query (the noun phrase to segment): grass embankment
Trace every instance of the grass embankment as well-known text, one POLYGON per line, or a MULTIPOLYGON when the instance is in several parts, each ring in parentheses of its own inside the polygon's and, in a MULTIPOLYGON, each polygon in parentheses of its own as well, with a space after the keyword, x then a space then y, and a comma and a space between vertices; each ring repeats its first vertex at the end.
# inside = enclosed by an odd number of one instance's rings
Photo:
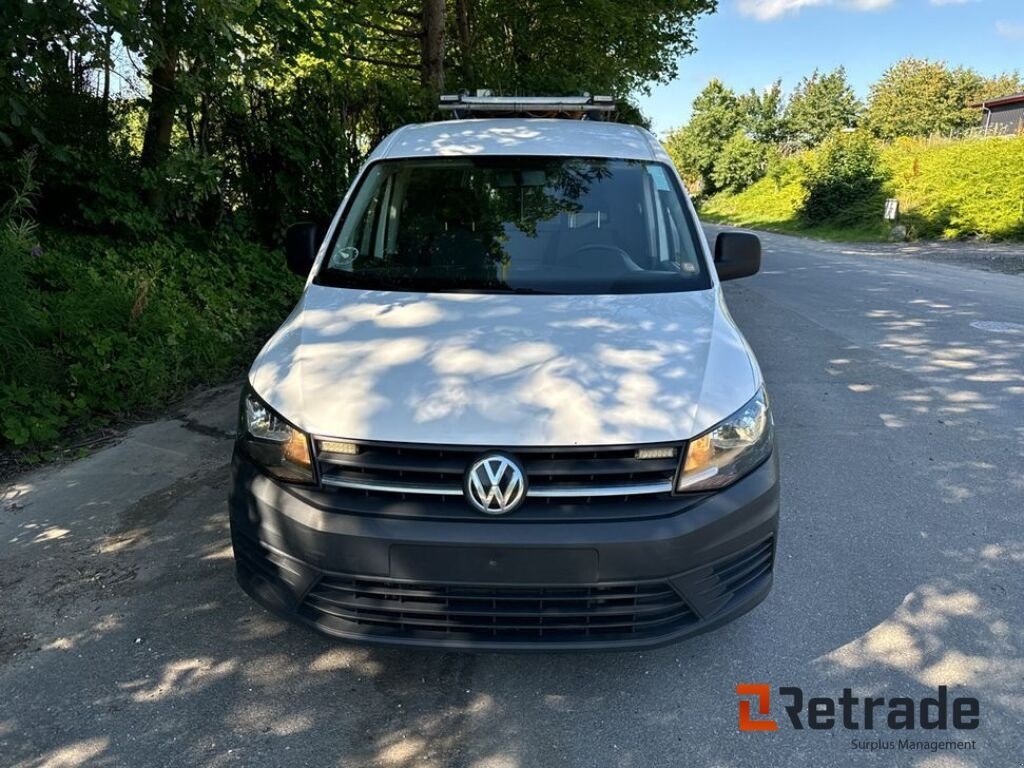
POLYGON ((805 197, 806 168, 815 161, 815 149, 781 160, 770 174, 738 194, 721 193, 701 202, 701 217, 708 221, 844 241, 885 240, 891 227, 881 220, 883 198, 892 196, 900 201, 900 223, 906 226, 910 238, 956 238, 973 236, 997 240, 1024 240, 1024 135, 1019 137, 941 141, 902 139, 880 147, 880 170, 885 180, 880 196, 844 223, 808 221, 801 213, 805 197))
POLYGON ((3 278, 0 282, 0 450, 28 451, 27 456, 44 455, 69 436, 91 430, 135 412, 164 404, 197 384, 217 382, 240 369, 287 312, 301 290, 301 282, 286 270, 283 256, 233 237, 190 242, 179 236, 132 244, 103 238, 52 232, 17 233, 12 226, 0 233, 3 278))

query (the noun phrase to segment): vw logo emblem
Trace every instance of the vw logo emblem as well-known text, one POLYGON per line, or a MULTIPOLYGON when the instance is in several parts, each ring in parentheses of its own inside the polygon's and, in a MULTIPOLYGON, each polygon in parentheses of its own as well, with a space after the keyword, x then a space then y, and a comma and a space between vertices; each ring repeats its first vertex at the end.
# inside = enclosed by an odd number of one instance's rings
POLYGON ((468 467, 465 479, 465 495, 473 507, 486 514, 497 515, 509 513, 518 507, 526 498, 527 482, 525 473, 512 457, 503 454, 491 453, 480 458, 468 467))

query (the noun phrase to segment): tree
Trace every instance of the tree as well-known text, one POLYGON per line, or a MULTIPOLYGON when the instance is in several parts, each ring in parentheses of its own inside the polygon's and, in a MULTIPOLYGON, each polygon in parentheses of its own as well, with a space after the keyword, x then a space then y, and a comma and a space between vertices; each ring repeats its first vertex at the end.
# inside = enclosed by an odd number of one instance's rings
POLYGON ((889 139, 901 136, 923 136, 953 132, 978 125, 980 121, 979 111, 969 105, 995 96, 1018 92, 1022 84, 1017 73, 998 75, 992 78, 985 78, 974 70, 962 67, 951 69, 944 62, 907 58, 892 65, 872 87, 866 118, 867 124, 876 136, 889 139))
POLYGON ((150 88, 149 107, 140 162, 144 168, 154 168, 165 160, 170 152, 171 138, 178 98, 177 84, 181 49, 181 38, 188 20, 183 0, 152 0, 144 4, 144 18, 148 26, 147 47, 148 80, 150 88))
POLYGON ((788 131, 797 142, 805 147, 814 147, 835 132, 855 127, 861 110, 861 105, 848 82, 844 68, 840 67, 822 76, 816 69, 811 76, 803 79, 792 94, 786 108, 785 119, 788 131))
POLYGON ((784 103, 781 81, 777 79, 772 85, 761 91, 751 90, 739 98, 739 104, 747 130, 752 139, 763 144, 780 144, 788 138, 788 127, 786 123, 784 103))
POLYGON ((744 127, 745 118, 736 94, 718 79, 714 79, 698 94, 693 103, 691 119, 686 126, 669 134, 666 145, 681 174, 690 181, 701 183, 704 192, 713 192, 717 187, 713 174, 715 164, 725 144, 744 127))
MULTIPOLYGON (((694 18, 715 8, 716 0, 636 0, 628 4, 603 0, 389 0, 7 0, 0 9, 0 148, 11 157, 35 145, 41 146, 36 171, 41 184, 38 212, 41 220, 83 224, 112 232, 153 233, 164 223, 210 226, 227 213, 262 239, 273 241, 292 217, 324 218, 337 203, 368 148, 400 124, 434 118, 439 91, 488 88, 500 94, 609 93, 621 103, 620 119, 643 123, 643 116, 627 100, 632 92, 674 76, 679 58, 694 50, 694 18)), ((0 155, 0 170, 10 174, 12 162, 0 155)))
POLYGON ((1001 73, 983 80, 981 87, 972 97, 980 101, 992 99, 1024 92, 1024 79, 1018 71, 1001 73))
POLYGON ((714 10, 718 0, 637 0, 627 3, 610 0, 461 0, 453 5, 457 16, 452 27, 458 29, 464 14, 469 23, 468 47, 459 42, 451 57, 470 61, 473 80, 463 79, 465 66, 458 66, 460 80, 448 85, 462 88, 490 88, 497 93, 522 94, 610 93, 622 97, 635 90, 646 90, 651 82, 667 82, 676 75, 679 60, 694 50, 694 18, 714 10))
POLYGON ((756 141, 741 130, 732 136, 723 146, 721 152, 715 162, 711 176, 716 188, 730 192, 739 192, 755 182, 765 174, 770 147, 766 144, 756 141))

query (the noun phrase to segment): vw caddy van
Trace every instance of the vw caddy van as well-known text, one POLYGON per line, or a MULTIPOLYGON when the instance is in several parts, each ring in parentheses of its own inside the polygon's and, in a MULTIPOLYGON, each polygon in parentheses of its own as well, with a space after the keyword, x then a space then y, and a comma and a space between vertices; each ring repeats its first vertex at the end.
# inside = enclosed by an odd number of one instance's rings
POLYGON ((726 232, 709 249, 688 196, 665 150, 647 130, 602 119, 605 104, 595 97, 557 102, 450 97, 457 119, 405 126, 388 136, 370 155, 325 233, 312 224, 297 224, 287 232, 287 263, 307 280, 300 302, 255 359, 242 394, 229 507, 237 579, 250 596, 273 612, 340 638, 377 643, 480 650, 636 649, 672 642, 724 624, 757 606, 771 588, 779 506, 779 480, 769 400, 756 359, 725 307, 720 283, 758 271, 761 245, 752 233, 726 232))

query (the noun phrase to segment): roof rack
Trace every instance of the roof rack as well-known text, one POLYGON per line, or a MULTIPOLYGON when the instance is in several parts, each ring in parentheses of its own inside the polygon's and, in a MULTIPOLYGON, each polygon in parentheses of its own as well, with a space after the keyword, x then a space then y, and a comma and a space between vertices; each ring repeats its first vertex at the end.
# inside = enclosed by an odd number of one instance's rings
POLYGON ((544 97, 534 96, 517 96, 511 97, 493 96, 490 91, 480 90, 474 96, 466 93, 440 95, 439 109, 444 112, 451 112, 454 119, 473 117, 533 117, 590 120, 608 120, 615 108, 614 100, 611 96, 586 94, 579 96, 544 97))

